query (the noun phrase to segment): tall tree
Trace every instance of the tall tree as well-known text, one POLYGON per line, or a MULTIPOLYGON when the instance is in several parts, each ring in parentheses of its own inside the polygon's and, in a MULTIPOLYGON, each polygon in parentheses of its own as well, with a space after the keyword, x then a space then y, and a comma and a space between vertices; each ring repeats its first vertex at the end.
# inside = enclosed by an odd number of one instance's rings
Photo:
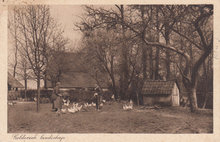
POLYGON ((15 13, 19 16, 17 21, 19 26, 19 30, 21 37, 20 42, 21 46, 26 58, 28 59, 28 64, 30 64, 30 68, 31 68, 37 82, 37 113, 39 110, 40 88, 40 82, 43 77, 43 73, 45 72, 47 55, 47 50, 50 46, 53 33, 54 27, 55 26, 54 21, 50 14, 50 10, 48 6, 42 5, 37 5, 35 6, 32 5, 28 6, 18 6, 19 10, 15 13))
MULTIPOLYGON (((197 37, 196 41, 192 41, 190 37, 190 35, 185 35, 180 32, 179 33, 176 29, 169 26, 170 30, 171 30, 178 34, 178 36, 185 38, 188 42, 192 43, 194 48, 201 53, 195 60, 193 65, 191 65, 191 59, 189 54, 184 50, 182 50, 170 44, 164 43, 160 41, 158 42, 154 42, 150 41, 146 38, 145 37, 144 42, 148 45, 154 46, 154 47, 166 49, 183 56, 183 57, 185 61, 185 65, 184 70, 180 69, 181 74, 182 72, 183 82, 185 87, 189 91, 188 95, 190 102, 191 107, 190 107, 192 112, 194 112, 198 108, 197 104, 196 93, 196 88, 198 81, 198 73, 200 68, 202 64, 208 56, 212 51, 213 47, 213 33, 212 26, 208 26, 213 22, 210 18, 212 18, 213 13, 213 9, 212 5, 202 5, 200 6, 187 6, 189 7, 181 6, 177 6, 175 7, 179 7, 175 13, 177 14, 177 18, 173 17, 172 19, 174 19, 176 24, 177 23, 178 23, 179 18, 182 17, 180 20, 183 20, 183 17, 185 14, 185 20, 187 20, 187 26, 183 28, 185 29, 183 30, 191 29, 193 28, 191 35, 197 35, 197 37), (192 66, 191 68, 189 67, 192 66)), ((142 34, 134 27, 135 23, 124 23, 129 29, 135 33, 140 36, 142 34)))
POLYGON ((90 36, 85 38, 84 41, 84 47, 80 52, 82 55, 81 62, 82 60, 81 66, 84 65, 84 70, 86 70, 97 82, 98 85, 102 87, 103 78, 108 78, 110 79, 112 91, 116 98, 118 98, 118 93, 116 85, 117 68, 115 67, 118 66, 117 61, 117 59, 119 59, 117 46, 120 45, 120 37, 118 37, 114 30, 94 30, 90 35, 90 36))
POLYGON ((18 18, 16 14, 12 14, 15 13, 16 13, 17 9, 15 8, 14 7, 10 16, 11 16, 11 17, 9 21, 9 28, 10 34, 13 38, 13 42, 12 46, 13 44, 14 56, 13 67, 13 76, 15 77, 17 72, 16 71, 18 63, 18 56, 19 40, 18 24, 17 22, 18 18))
MULTIPOLYGON (((162 5, 164 6, 157 5, 151 7, 144 5, 140 8, 142 9, 135 8, 129 11, 122 6, 115 6, 118 8, 109 10, 103 9, 90 8, 89 17, 93 17, 93 20, 85 22, 82 25, 84 26, 83 30, 88 31, 98 27, 99 28, 117 28, 119 34, 122 33, 123 39, 126 39, 127 33, 131 34, 139 45, 142 41, 147 47, 153 47, 161 49, 161 59, 164 55, 162 53, 165 49, 166 60, 165 65, 167 74, 167 78, 171 78, 171 72, 179 73, 181 74, 183 83, 188 92, 188 99, 189 97, 192 112, 197 110, 196 88, 198 81, 198 76, 201 66, 209 55, 212 53, 213 47, 213 28, 212 24, 213 6, 211 5, 162 5), (176 60, 179 55, 182 62, 176 60), (125 36, 123 36, 123 29, 126 29, 125 36), (179 67, 179 71, 177 72, 175 64, 179 67), (151 23, 145 22, 149 20, 151 23), (147 26, 149 29, 145 30, 147 26), (149 14, 146 13, 150 10, 149 14)), ((152 63, 154 54, 158 57, 159 52, 154 50, 151 48, 149 58, 150 62, 151 70, 148 71, 149 73, 153 71, 152 63)), ((125 52, 127 57, 127 63, 129 63, 128 59, 131 54, 125 52)), ((127 74, 130 78, 131 74, 131 71, 129 67, 127 74)), ((159 66, 157 59, 156 61, 157 70, 159 66)), ((128 40, 124 40, 127 42, 121 42, 127 45, 128 40)), ((124 64, 122 60, 120 64, 124 64)))

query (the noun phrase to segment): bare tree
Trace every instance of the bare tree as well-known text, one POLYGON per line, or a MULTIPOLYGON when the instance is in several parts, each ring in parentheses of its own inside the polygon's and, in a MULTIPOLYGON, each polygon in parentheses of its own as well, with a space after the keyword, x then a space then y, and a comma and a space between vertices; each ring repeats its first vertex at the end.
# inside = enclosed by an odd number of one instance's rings
MULTIPOLYGON (((205 36, 206 30, 205 25, 208 25, 213 22, 210 22, 210 18, 212 17, 213 11, 213 7, 209 5, 204 5, 206 6, 192 6, 186 7, 192 10, 187 14, 191 14, 195 11, 197 15, 194 15, 195 19, 186 19, 189 20, 193 20, 191 21, 187 21, 190 23, 188 29, 189 27, 194 28, 195 33, 196 32, 198 41, 196 42, 192 41, 190 38, 183 34, 182 34, 173 28, 172 27, 172 31, 176 32, 179 36, 183 37, 194 45, 193 47, 197 48, 197 50, 200 50, 201 54, 197 59, 193 65, 191 65, 191 60, 190 55, 186 52, 168 44, 164 44, 160 42, 152 42, 145 38, 144 42, 148 45, 154 46, 160 48, 167 49, 180 55, 185 59, 185 65, 184 70, 180 69, 180 71, 182 74, 184 86, 186 87, 189 93, 188 95, 190 102, 191 106, 191 110, 192 112, 196 111, 198 107, 197 105, 196 92, 196 88, 198 80, 198 74, 200 67, 205 60, 211 52, 213 48, 213 38, 212 25, 209 30, 210 30, 209 35, 205 36), (190 65, 192 66, 191 71, 190 69, 190 65), (201 44, 199 46, 197 42, 201 44)), ((140 33, 130 25, 126 26, 131 29, 134 32, 139 35, 140 33)))
POLYGON ((10 17, 11 15, 9 22, 9 28, 10 34, 13 38, 13 45, 12 43, 13 47, 14 55, 14 60, 12 64, 14 65, 12 65, 13 67, 13 74, 14 78, 16 76, 16 72, 18 61, 18 53, 19 43, 18 39, 19 41, 18 37, 19 39, 18 24, 17 22, 18 18, 16 14, 15 14, 17 10, 16 8, 13 8, 12 13, 9 14, 11 14, 10 17))
MULTIPOLYGON (((84 21, 81 25, 80 29, 85 33, 90 33, 87 31, 91 31, 95 29, 111 28, 119 30, 118 33, 122 33, 122 38, 127 42, 122 42, 124 46, 128 41, 126 37, 128 33, 132 32, 138 43, 143 42, 142 47, 146 46, 151 47, 160 48, 161 51, 165 50, 166 60, 165 65, 168 79, 171 78, 171 72, 177 73, 175 63, 179 69, 179 73, 181 74, 185 88, 187 89, 192 111, 193 112, 197 109, 196 88, 198 80, 198 74, 202 64, 212 51, 213 47, 213 37, 212 20, 213 10, 212 5, 207 5, 191 6, 181 5, 149 6, 140 6, 140 9, 138 8, 129 11, 122 6, 116 5, 117 9, 107 9, 87 7, 87 11, 88 13, 87 18, 91 18, 93 20, 84 21), (176 58, 181 55, 181 63, 176 58), (126 36, 123 36, 124 31, 126 36), (178 67, 181 65, 182 68, 178 67)), ((156 51, 151 48, 149 56, 150 63, 149 65, 151 69, 147 72, 153 72, 153 54, 158 57, 159 52, 152 53, 156 51)), ((128 68, 127 76, 127 79, 132 74, 130 69, 128 68)), ((129 51, 126 46, 126 51, 122 52, 127 56, 131 56, 126 52, 129 51)), ((158 71, 158 59, 156 62, 158 71)), ((129 62, 127 57, 126 61, 129 67, 128 61, 129 62)), ((143 68, 143 74, 145 71, 144 66, 143 68)), ((144 63, 145 58, 141 61, 144 63)), ((160 54, 161 58, 164 54, 160 54)), ((124 64, 122 60, 120 64, 124 64)), ((130 83, 123 82, 128 85, 130 83)), ((126 56, 120 55, 124 58, 126 56)), ((124 88, 121 85, 120 88, 124 88)))
POLYGON ((50 11, 48 6, 41 5, 37 5, 35 6, 23 6, 19 7, 19 9, 16 13, 18 16, 19 31, 21 35, 20 43, 25 56, 28 60, 28 64, 30 64, 30 68, 31 68, 33 73, 36 78, 37 84, 37 111, 39 111, 40 88, 40 81, 43 77, 43 74, 45 70, 47 62, 47 50, 50 46, 53 32, 55 24, 53 19, 50 14, 50 11))
POLYGON ((103 78, 107 79, 105 78, 107 77, 103 77, 107 75, 108 78, 110 78, 112 87, 113 90, 112 90, 116 98, 118 98, 118 93, 116 87, 116 66, 118 66, 117 59, 119 58, 118 55, 118 51, 117 47, 120 43, 121 42, 117 39, 118 37, 116 33, 115 35, 115 31, 109 30, 107 31, 103 30, 96 30, 91 33, 90 32, 91 36, 87 37, 84 42, 85 42, 84 47, 81 51, 82 57, 81 59, 83 64, 80 66, 85 65, 83 69, 88 71, 88 72, 97 82, 102 88, 101 82, 103 82, 103 78))
POLYGON ((62 34, 58 32, 60 34, 56 35, 56 39, 54 36, 51 47, 48 51, 46 58, 47 63, 44 75, 45 75, 44 79, 45 83, 44 84, 46 89, 47 87, 47 81, 49 81, 51 82, 53 87, 55 87, 56 82, 59 82, 62 74, 64 73, 62 72, 67 72, 72 63, 68 62, 68 55, 66 52, 65 48, 68 43, 68 39, 65 39, 62 35, 62 34))

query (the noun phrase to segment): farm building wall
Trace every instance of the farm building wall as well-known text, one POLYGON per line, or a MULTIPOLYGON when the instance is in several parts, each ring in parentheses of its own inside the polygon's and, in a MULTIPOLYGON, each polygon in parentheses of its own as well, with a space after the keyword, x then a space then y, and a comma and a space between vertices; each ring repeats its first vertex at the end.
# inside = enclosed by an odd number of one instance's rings
POLYGON ((157 104, 161 105, 178 106, 180 105, 179 99, 180 101, 179 90, 178 85, 174 82, 162 82, 156 81, 154 82, 146 82, 149 83, 144 85, 148 85, 144 87, 144 91, 142 91, 143 95, 143 101, 144 105, 153 105, 157 104))
POLYGON ((152 105, 156 104, 165 105, 172 105, 172 99, 171 95, 162 95, 164 96, 161 95, 147 96, 144 95, 143 97, 144 105, 152 105))
POLYGON ((179 90, 175 82, 173 89, 172 90, 172 106, 179 106, 180 105, 180 101, 179 90))

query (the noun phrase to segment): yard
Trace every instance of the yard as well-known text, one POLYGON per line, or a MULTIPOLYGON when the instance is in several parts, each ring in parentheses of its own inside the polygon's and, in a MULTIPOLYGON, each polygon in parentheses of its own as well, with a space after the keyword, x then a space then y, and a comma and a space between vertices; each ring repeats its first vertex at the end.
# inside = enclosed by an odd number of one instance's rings
POLYGON ((57 113, 51 111, 51 104, 41 104, 39 113, 36 112, 36 104, 32 102, 28 103, 18 103, 12 106, 10 104, 8 107, 8 132, 11 133, 213 133, 213 117, 212 110, 203 110, 198 113, 194 114, 190 112, 188 108, 176 107, 168 107, 157 109, 146 109, 135 106, 133 110, 128 111, 122 110, 122 104, 114 102, 105 104, 100 111, 95 111, 94 107, 87 111, 81 111, 73 114, 69 113, 62 114, 58 115, 57 113))

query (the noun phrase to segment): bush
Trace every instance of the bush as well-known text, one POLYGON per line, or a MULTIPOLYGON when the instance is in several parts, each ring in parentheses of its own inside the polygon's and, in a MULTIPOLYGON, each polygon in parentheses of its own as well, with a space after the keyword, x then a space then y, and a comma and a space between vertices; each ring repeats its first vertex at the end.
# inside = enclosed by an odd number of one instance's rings
POLYGON ((20 91, 8 91, 8 100, 17 100, 20 96, 20 91))
MULTIPOLYGON (((95 101, 95 98, 93 97, 95 92, 91 90, 66 90, 62 91, 61 89, 61 92, 64 96, 64 98, 69 98, 70 102, 86 102, 90 103, 95 101)), ((52 101, 50 99, 53 92, 53 90, 41 90, 41 96, 40 94, 41 102, 42 103, 48 103, 52 101)), ((37 90, 27 90, 26 95, 27 99, 30 101, 34 101, 35 96, 36 98, 37 90)), ((103 97, 103 99, 107 100, 107 101, 111 99, 112 93, 110 91, 106 91, 101 94, 103 97)), ((25 99, 24 90, 21 90, 21 97, 25 99)))
MULTIPOLYGON (((95 92, 91 90, 69 90, 65 92, 68 96, 68 97, 70 100, 70 102, 86 102, 90 103, 95 101, 95 98, 93 97, 95 92)), ((107 101, 111 99, 111 94, 113 94, 109 91, 105 92, 104 91, 101 95, 103 96, 103 99, 107 100, 107 101)))
POLYGON ((45 104, 46 103, 50 103, 50 101, 51 103, 50 98, 41 97, 43 98, 40 99, 40 103, 45 104))
MULTIPOLYGON (((34 101, 34 99, 37 95, 37 90, 27 90, 26 94, 27 100, 32 101, 34 101)), ((53 90, 41 90, 40 93, 41 93, 40 97, 43 98, 50 98, 50 97, 52 94, 53 90)), ((21 90, 21 97, 24 98, 25 98, 25 90, 21 90)))

